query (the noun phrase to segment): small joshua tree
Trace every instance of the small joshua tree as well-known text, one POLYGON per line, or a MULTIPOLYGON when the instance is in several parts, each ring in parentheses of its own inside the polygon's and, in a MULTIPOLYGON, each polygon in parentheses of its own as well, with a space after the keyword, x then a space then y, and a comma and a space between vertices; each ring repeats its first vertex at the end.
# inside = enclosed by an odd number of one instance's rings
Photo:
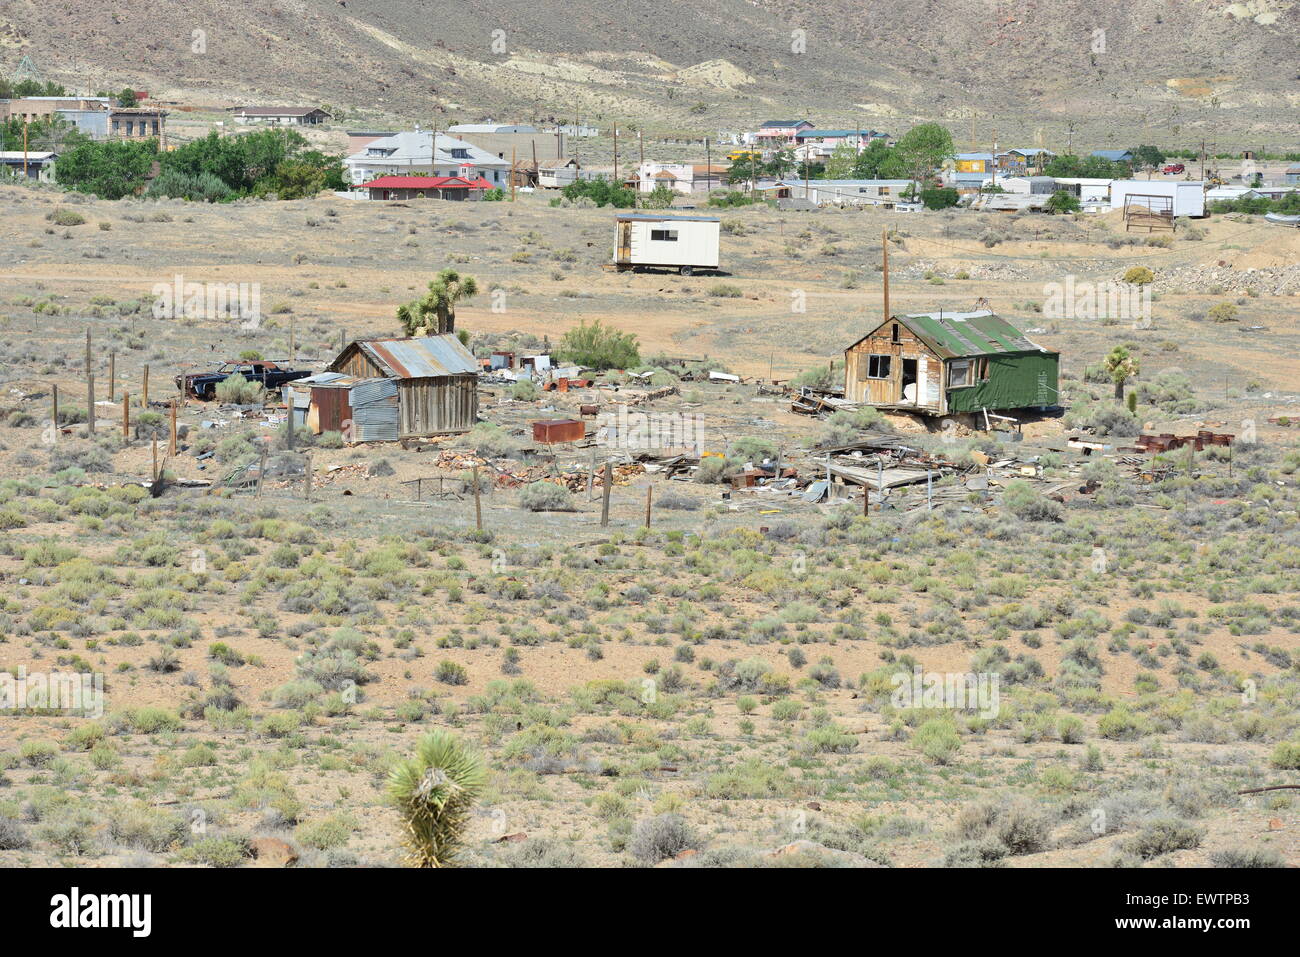
POLYGON ((454 865, 456 856, 462 845, 463 834, 470 811, 482 790, 486 779, 485 767, 479 754, 459 738, 446 732, 436 731, 425 735, 417 745, 415 757, 396 766, 391 773, 388 794, 404 819, 407 845, 410 849, 409 862, 415 867, 441 867, 454 865))

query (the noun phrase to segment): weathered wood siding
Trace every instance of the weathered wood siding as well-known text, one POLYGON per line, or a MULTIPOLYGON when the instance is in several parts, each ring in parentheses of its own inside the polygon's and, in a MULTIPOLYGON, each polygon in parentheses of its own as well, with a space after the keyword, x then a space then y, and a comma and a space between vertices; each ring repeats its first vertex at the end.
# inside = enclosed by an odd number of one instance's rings
POLYGON ((866 337, 846 351, 845 384, 845 398, 850 401, 882 405, 895 405, 904 402, 902 391, 903 359, 917 359, 919 377, 922 357, 926 360, 924 370, 930 396, 938 396, 937 401, 927 402, 924 395, 918 396, 918 406, 942 412, 942 397, 945 385, 943 361, 926 345, 914 336, 904 324, 890 321, 883 324, 866 337), (868 378, 870 355, 890 355, 889 379, 868 378), (897 341, 895 341, 894 326, 897 326, 897 341))
POLYGON ((402 438, 469 431, 474 425, 477 417, 477 379, 471 375, 452 376, 399 380, 400 434, 402 438))
POLYGON ((347 356, 342 360, 342 364, 334 366, 334 371, 359 378, 367 378, 386 377, 387 373, 377 365, 360 349, 353 346, 347 356))

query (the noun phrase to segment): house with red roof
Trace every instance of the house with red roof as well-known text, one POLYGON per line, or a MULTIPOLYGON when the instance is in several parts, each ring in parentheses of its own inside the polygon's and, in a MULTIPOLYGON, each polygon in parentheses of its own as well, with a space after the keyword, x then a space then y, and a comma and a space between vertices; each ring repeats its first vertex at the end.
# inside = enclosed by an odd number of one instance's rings
POLYGON ((495 188, 481 177, 410 175, 386 175, 352 188, 367 191, 369 200, 383 201, 421 199, 440 199, 460 201, 481 199, 485 191, 495 188))

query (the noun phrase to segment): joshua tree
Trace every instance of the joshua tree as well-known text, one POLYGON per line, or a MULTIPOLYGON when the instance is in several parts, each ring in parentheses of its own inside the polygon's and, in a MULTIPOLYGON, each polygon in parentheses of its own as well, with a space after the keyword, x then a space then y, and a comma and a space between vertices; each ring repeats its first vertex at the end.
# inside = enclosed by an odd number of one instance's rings
POLYGON ((436 731, 428 734, 418 742, 415 757, 396 766, 390 774, 389 795, 404 819, 410 864, 417 867, 440 867, 454 865, 456 855, 460 848, 467 818, 485 783, 486 773, 481 757, 460 739, 446 732, 436 731))
POLYGON ((1139 360, 1131 355, 1127 347, 1120 345, 1113 348, 1104 361, 1104 366, 1115 386, 1114 396, 1116 400, 1123 401, 1125 384, 1127 380, 1137 376, 1140 370, 1139 360))
POLYGON ((398 307, 397 316, 408 335, 420 334, 422 330, 426 330, 425 334, 449 334, 455 332, 455 306, 461 300, 473 297, 478 291, 476 280, 469 276, 462 277, 456 270, 448 268, 439 272, 434 280, 429 283, 428 290, 424 297, 398 307))

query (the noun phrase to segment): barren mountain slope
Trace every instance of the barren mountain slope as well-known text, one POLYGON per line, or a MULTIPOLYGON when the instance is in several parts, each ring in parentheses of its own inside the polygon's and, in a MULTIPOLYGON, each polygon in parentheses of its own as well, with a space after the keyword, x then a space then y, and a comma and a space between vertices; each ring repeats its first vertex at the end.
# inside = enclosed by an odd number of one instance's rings
POLYGON ((1276 120, 1300 105, 1296 54, 1300 6, 1292 0, 1135 0, 1122 6, 1103 0, 876 0, 726 0, 607 4, 576 0, 421 2, 414 0, 152 0, 147 4, 103 0, 87 7, 67 0, 3 0, 0 5, 0 62, 7 71, 27 52, 43 74, 82 88, 142 87, 163 98, 210 103, 321 101, 382 116, 469 120, 492 115, 641 121, 652 128, 697 130, 748 124, 773 114, 812 114, 824 125, 860 123, 895 129, 917 118, 939 118, 966 132, 974 112, 987 136, 993 123, 1008 136, 1059 135, 1069 121, 1093 140, 1140 127, 1165 143, 1208 135, 1279 148, 1295 136, 1276 120))

